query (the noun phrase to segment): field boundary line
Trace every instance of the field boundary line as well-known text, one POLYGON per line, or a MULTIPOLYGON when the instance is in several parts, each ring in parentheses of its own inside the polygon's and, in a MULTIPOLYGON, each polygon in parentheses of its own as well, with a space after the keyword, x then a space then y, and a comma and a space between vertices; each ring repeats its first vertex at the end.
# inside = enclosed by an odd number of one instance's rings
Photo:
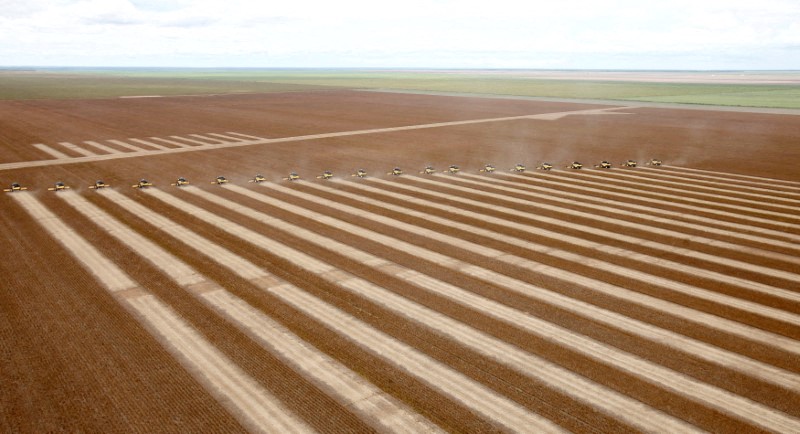
MULTIPOLYGON (((74 164, 97 161, 102 161, 123 158, 133 158, 171 153, 192 152, 206 150, 259 145, 349 136, 411 130, 432 128, 492 122, 499 122, 524 119, 535 119, 539 116, 553 115, 553 113, 505 117, 443 122, 395 127, 378 128, 287 137, 269 139, 232 132, 225 133, 252 139, 246 142, 238 142, 215 145, 206 145, 167 149, 160 151, 149 151, 139 148, 134 150, 148 152, 143 154, 135 153, 128 153, 108 155, 98 155, 90 157, 79 157, 73 158, 69 157, 59 160, 40 160, 23 162, 5 163, 0 164, 0 171, 31 167, 38 167, 62 164, 74 164)), ((628 108, 623 106, 599 109, 578 110, 558 113, 578 114, 585 112, 601 112, 628 108)), ((131 145, 126 144, 129 150, 131 145)), ((153 137, 153 139, 166 140, 153 137)))

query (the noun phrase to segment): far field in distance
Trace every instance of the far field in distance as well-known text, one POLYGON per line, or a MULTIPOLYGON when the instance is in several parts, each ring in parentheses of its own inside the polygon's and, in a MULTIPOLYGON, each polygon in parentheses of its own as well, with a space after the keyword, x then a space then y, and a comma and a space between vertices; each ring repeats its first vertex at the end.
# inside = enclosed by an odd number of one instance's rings
POLYGON ((350 89, 413 92, 431 92, 585 100, 598 100, 792 109, 800 109, 800 71, 674 71, 526 70, 449 70, 361 69, 160 68, 22 68, 16 69, 0 69, 0 99, 52 99, 187 95, 350 89))

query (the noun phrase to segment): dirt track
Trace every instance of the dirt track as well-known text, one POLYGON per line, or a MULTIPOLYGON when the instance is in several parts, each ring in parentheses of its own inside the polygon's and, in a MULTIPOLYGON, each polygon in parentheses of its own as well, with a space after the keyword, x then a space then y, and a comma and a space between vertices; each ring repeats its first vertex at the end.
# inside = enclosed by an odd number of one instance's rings
POLYGON ((610 109, 627 115, 595 114, 593 105, 350 92, 205 97, 197 108, 178 98, 97 101, 4 103, 0 108, 2 154, 0 183, 21 182, 31 190, 0 196, 1 246, 6 258, 0 266, 0 430, 34 432, 57 430, 103 431, 109 424, 139 431, 265 430, 366 431, 551 431, 799 431, 800 427, 800 212, 798 127, 791 116, 642 108, 610 109), (603 158, 617 163, 613 169, 535 171, 541 160, 561 166, 576 158, 590 166, 603 158), (661 157, 668 166, 621 169, 619 161, 661 157), (462 174, 428 176, 415 173, 428 163, 441 169, 458 163, 462 174), (72 192, 45 192, 57 179, 73 186, 72 192), (129 188, 141 176, 156 183, 150 191, 129 188), (84 188, 101 177, 114 191, 94 191, 84 188), (193 183, 187 190, 168 185, 182 175, 193 183), (293 169, 304 178, 295 184, 279 179, 293 169), (258 171, 269 177, 264 185, 245 182, 258 171), (360 166, 370 171, 366 180, 347 176, 360 166), (334 170, 334 181, 312 179, 325 169, 334 170), (396 165, 407 170, 400 178, 383 175, 396 165), (521 174, 507 171, 520 161, 531 169, 521 174), (486 162, 499 167, 494 174, 478 174, 486 162), (219 173, 234 185, 209 185, 219 173), (48 161, 49 167, 22 167, 36 161, 48 161), (40 151, 43 144, 67 156, 40 151))

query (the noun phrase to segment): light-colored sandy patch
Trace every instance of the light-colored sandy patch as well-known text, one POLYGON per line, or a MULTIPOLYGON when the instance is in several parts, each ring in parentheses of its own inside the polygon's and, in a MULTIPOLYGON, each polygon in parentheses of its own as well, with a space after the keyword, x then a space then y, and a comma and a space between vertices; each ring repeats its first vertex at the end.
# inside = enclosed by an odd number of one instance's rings
POLYGON ((207 133, 208 136, 212 136, 219 137, 223 139, 225 139, 223 143, 231 141, 236 142, 240 142, 247 141, 247 140, 240 138, 234 137, 229 135, 225 135, 216 133, 207 133))
POLYGON ((96 156, 97 154, 87 149, 82 148, 72 143, 68 142, 59 142, 59 144, 65 148, 87 157, 96 156))
POLYGON ((308 315, 315 318, 353 343, 411 375, 420 379, 433 388, 468 407, 477 413, 511 431, 518 432, 564 432, 561 428, 538 415, 531 413, 517 404, 407 345, 371 327, 359 320, 303 292, 286 287, 275 287, 268 291, 308 315))
MULTIPOLYGON (((698 199, 702 203, 739 210, 746 211, 783 218, 791 218, 800 220, 797 212, 800 208, 796 206, 779 204, 770 201, 767 205, 772 208, 778 208, 787 210, 787 212, 780 212, 765 210, 761 207, 766 203, 762 200, 752 200, 720 194, 715 194, 699 192, 692 189, 691 194, 712 199, 717 199, 709 201, 698 199), (725 202, 719 202, 720 199, 726 201, 739 203, 748 205, 736 205, 725 202)), ((686 189, 682 188, 667 187, 662 185, 648 184, 648 187, 664 191, 672 192, 676 194, 660 193, 648 191, 649 194, 655 194, 665 198, 686 200, 690 198, 685 197, 686 189)), ((600 175, 587 171, 576 171, 574 174, 583 178, 597 179, 604 181, 608 179, 600 175)), ((627 181, 619 179, 612 180, 616 183, 638 187, 643 184, 639 181, 627 181)))
POLYGON ((40 201, 30 194, 14 194, 13 197, 28 213, 35 220, 55 239, 70 252, 72 256, 104 286, 110 291, 114 292, 138 287, 139 285, 131 279, 115 264, 101 253, 44 206, 40 201))
MULTIPOLYGON (((128 143, 120 140, 110 139, 112 140, 106 140, 109 142, 130 150, 136 152, 151 152, 151 150, 145 149, 128 143)), ((122 154, 120 155, 124 155, 126 154, 122 154)))
POLYGON ((139 255, 147 260, 162 272, 180 285, 189 285, 201 282, 206 279, 185 263, 172 255, 154 243, 123 224, 95 205, 76 193, 66 193, 58 196, 90 220, 109 234, 122 242, 139 255))
POLYGON ((269 140, 269 139, 261 137, 233 132, 226 132, 226 134, 244 138, 244 139, 249 140, 269 140))
POLYGON ((66 159, 73 158, 68 155, 49 146, 44 144, 33 144, 34 147, 44 152, 57 159, 66 159))
MULTIPOLYGON (((693 322, 699 322, 707 326, 774 346, 779 340, 794 352, 800 352, 800 342, 750 326, 699 311, 564 270, 509 255, 502 252, 423 228, 378 215, 319 197, 293 191, 287 188, 270 184, 259 184, 291 195, 318 203, 403 230, 421 235, 476 253, 517 266, 524 265, 528 270, 549 275, 558 279, 637 304, 650 308, 657 309, 693 322)), ((401 250, 419 257, 434 258, 440 265, 470 274, 475 276, 475 270, 489 282, 495 283, 501 274, 419 247, 398 239, 379 234, 333 218, 327 218, 320 221, 357 235, 363 236, 392 248, 401 250)), ((787 312, 776 310, 783 317, 798 322, 798 316, 787 312)), ((775 309, 769 308, 753 303, 752 309, 771 312, 775 309)), ((283 209, 291 209, 295 212, 302 212, 300 208, 284 202, 283 209)), ((523 282, 514 279, 517 285, 523 282)), ((737 304, 741 305, 743 301, 738 299, 737 304)))
POLYGON ((84 143, 89 145, 106 152, 106 153, 111 154, 122 152, 116 149, 95 141, 85 141, 84 143))
MULTIPOLYGON (((772 244, 783 248, 796 249, 800 240, 800 236, 784 232, 751 225, 704 217, 690 213, 685 213, 667 210, 656 207, 636 204, 625 201, 624 206, 633 209, 648 213, 656 213, 704 223, 727 227, 740 231, 738 232, 726 231, 731 237, 768 244, 772 244), (794 240, 794 242, 786 242, 768 238, 750 235, 740 232, 755 232, 774 237, 794 240)), ((557 177, 550 178, 544 177, 531 178, 525 175, 511 174, 505 174, 509 177, 529 181, 535 181, 537 185, 527 184, 517 184, 518 188, 544 192, 550 194, 555 193, 587 202, 602 203, 606 200, 595 197, 590 193, 600 193, 610 195, 622 199, 642 200, 640 196, 564 182, 557 177), (566 186, 570 188, 585 191, 591 194, 582 194, 571 192, 556 188, 543 187, 542 185, 561 186, 566 186)), ((701 207, 670 202, 669 206, 697 212, 710 212, 716 215, 737 218, 738 214, 706 209, 701 207)), ((704 226, 709 232, 722 234, 715 229, 709 226, 704 226)), ((649 214, 647 218, 656 221, 665 221, 649 214)), ((688 227, 697 228, 697 226, 683 222, 679 223, 688 227)))
POLYGON ((717 180, 722 179, 731 182, 769 187, 774 187, 779 184, 783 188, 788 188, 794 190, 800 191, 800 182, 777 179, 754 176, 729 173, 669 165, 667 168, 677 171, 691 172, 694 176, 708 178, 717 180))
POLYGON ((200 335, 173 311, 153 296, 145 296, 129 300, 130 304, 162 339, 168 349, 201 381, 212 394, 216 395, 220 401, 233 409, 234 413, 244 418, 243 423, 249 428, 258 432, 287 433, 298 433, 315 432, 312 428, 296 416, 273 396, 200 335))
POLYGON ((650 170, 646 167, 642 168, 638 167, 634 169, 621 171, 613 171, 614 175, 645 181, 662 183, 674 185, 685 186, 712 191, 742 195, 763 199, 767 199, 771 202, 778 201, 783 202, 788 205, 796 204, 800 204, 800 199, 794 199, 786 197, 782 197, 777 195, 800 197, 800 193, 789 191, 782 191, 779 185, 771 189, 752 186, 743 186, 736 183, 730 183, 700 180, 691 177, 670 175, 669 172, 662 170, 650 170))
POLYGON ((174 136, 169 136, 171 139, 180 140, 198 145, 209 146, 214 146, 214 144, 206 141, 197 140, 186 137, 172 135, 174 136))
POLYGON ((260 279, 269 275, 259 267, 212 242, 181 225, 146 207, 118 192, 112 191, 101 191, 102 195, 112 201, 118 206, 138 216, 143 220, 156 227, 202 254, 211 258, 235 273, 247 279, 260 279))
MULTIPOLYGON (((738 251, 751 252, 755 254, 769 257, 777 255, 784 261, 783 255, 765 250, 742 246, 698 236, 689 236, 681 233, 660 228, 656 229, 646 225, 629 222, 624 220, 601 216, 552 205, 539 200, 535 202, 510 196, 487 192, 478 189, 464 187, 450 183, 434 181, 426 178, 414 177, 415 181, 437 185, 472 194, 524 205, 534 205, 540 208, 586 218, 592 220, 633 228, 653 233, 655 238, 665 234, 686 240, 738 251)), ((560 225, 577 228, 596 234, 680 255, 766 275, 793 281, 800 281, 800 274, 783 271, 746 262, 704 253, 685 248, 664 244, 648 239, 644 239, 618 233, 571 223, 567 221, 561 221, 560 225)), ((550 200, 549 196, 530 193, 524 194, 539 199, 550 200)), ((476 184, 482 183, 461 178, 460 181, 476 184)), ((505 187, 493 187, 500 190, 505 187)))
MULTIPOLYGON (((590 265, 594 268, 647 284, 658 285, 671 290, 715 302, 758 313, 767 317, 784 320, 789 323, 800 323, 800 317, 782 310, 767 308, 765 306, 703 289, 607 262, 544 245, 520 239, 482 228, 408 209, 372 198, 367 198, 319 185, 312 187, 328 192, 404 214, 515 245, 537 253, 553 256, 580 264, 590 265)), ((387 191, 383 191, 359 184, 358 188, 383 194, 410 202, 472 217, 491 223, 524 230, 535 235, 557 238, 563 241, 569 241, 576 246, 591 247, 604 251, 609 249, 596 243, 518 224, 508 224, 501 219, 464 210, 455 211, 448 207, 431 202, 387 191)), ((440 236, 439 240, 453 245, 466 246, 479 254, 483 254, 491 258, 529 269, 536 267, 538 272, 546 272, 541 267, 525 259, 506 254, 498 256, 493 252, 484 253, 486 248, 481 249, 478 245, 465 241, 458 242, 456 238, 440 236)), ((747 282, 742 282, 743 287, 788 300, 800 302, 800 294, 794 292, 771 287, 761 288, 754 288, 747 282)), ((623 251, 620 256, 639 259, 644 263, 652 263, 658 259, 644 255, 638 257, 634 252, 623 251)), ((678 264, 671 268, 677 271, 691 274, 694 270, 678 264)), ((729 283, 725 275, 720 274, 718 280, 723 283, 729 283)))

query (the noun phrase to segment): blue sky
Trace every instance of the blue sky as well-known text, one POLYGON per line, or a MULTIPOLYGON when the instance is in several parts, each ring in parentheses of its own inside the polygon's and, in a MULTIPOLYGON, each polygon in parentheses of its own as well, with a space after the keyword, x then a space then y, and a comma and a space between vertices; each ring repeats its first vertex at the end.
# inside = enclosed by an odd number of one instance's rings
POLYGON ((664 69, 800 69, 800 3, 796 0, 589 1, 445 0, 390 2, 350 0, 329 1, 297 0, 290 2, 231 0, 0 0, 0 66, 159 66, 212 67, 367 67, 664 69))

